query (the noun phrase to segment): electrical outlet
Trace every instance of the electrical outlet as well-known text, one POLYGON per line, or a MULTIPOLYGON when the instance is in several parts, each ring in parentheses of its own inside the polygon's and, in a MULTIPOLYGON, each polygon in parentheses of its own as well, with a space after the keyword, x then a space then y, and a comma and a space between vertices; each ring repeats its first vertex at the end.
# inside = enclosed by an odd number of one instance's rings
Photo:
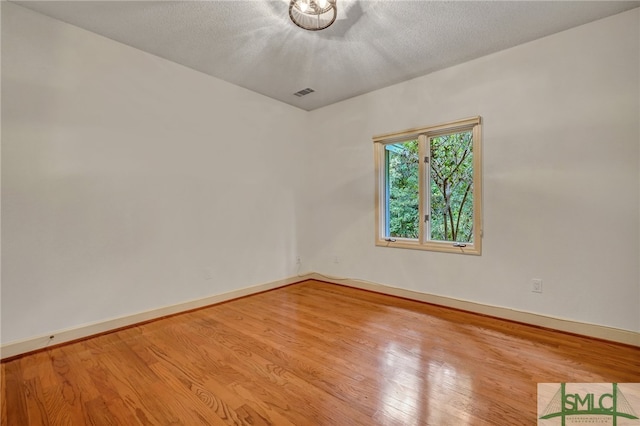
POLYGON ((209 280, 213 279, 214 274, 212 268, 208 268, 208 267, 203 269, 202 273, 205 280, 209 280))
POLYGON ((296 264, 299 265, 301 264, 301 256, 299 255, 297 256, 296 257, 296 264))
POLYGON ((543 291, 542 283, 542 279, 539 279, 535 278, 531 280, 532 288, 531 286, 531 291, 537 293, 542 293, 543 291))
POLYGON ((340 259, 339 256, 335 255, 334 255, 333 259, 333 263, 337 264, 340 263, 340 259))

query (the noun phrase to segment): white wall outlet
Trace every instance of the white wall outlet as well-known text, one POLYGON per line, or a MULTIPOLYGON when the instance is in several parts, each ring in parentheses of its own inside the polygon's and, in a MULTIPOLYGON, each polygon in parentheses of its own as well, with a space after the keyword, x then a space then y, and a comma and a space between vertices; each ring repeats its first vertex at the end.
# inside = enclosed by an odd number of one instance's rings
POLYGON ((337 264, 340 263, 340 259, 339 256, 335 255, 333 257, 333 263, 337 264))
POLYGON ((202 270, 203 277, 205 280, 209 280, 213 279, 214 273, 213 274, 213 270, 214 269, 206 267, 208 268, 203 268, 203 272, 202 270))
POLYGON ((301 264, 301 257, 302 256, 298 255, 296 257, 296 264, 299 265, 301 264))
POLYGON ((542 283, 542 279, 535 278, 531 280, 531 286, 532 284, 531 291, 537 293, 542 293, 543 291, 542 283))

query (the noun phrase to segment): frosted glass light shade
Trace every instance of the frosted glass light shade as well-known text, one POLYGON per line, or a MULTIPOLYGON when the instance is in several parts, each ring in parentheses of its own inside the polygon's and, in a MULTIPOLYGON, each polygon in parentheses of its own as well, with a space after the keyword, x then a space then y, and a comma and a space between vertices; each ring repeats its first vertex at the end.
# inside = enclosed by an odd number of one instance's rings
POLYGON ((306 30, 315 31, 321 30, 330 26, 335 20, 337 15, 336 4, 336 0, 291 0, 289 7, 289 15, 293 23, 299 27, 306 30))

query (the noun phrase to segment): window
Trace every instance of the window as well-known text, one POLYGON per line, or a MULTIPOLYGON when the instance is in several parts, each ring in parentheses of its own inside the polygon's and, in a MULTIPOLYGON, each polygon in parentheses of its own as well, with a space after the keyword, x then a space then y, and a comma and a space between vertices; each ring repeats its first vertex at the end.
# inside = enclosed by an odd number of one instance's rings
POLYGON ((383 135, 374 137, 376 176, 376 244, 383 246, 481 255, 482 222, 481 217, 481 120, 479 116, 440 125, 383 135))

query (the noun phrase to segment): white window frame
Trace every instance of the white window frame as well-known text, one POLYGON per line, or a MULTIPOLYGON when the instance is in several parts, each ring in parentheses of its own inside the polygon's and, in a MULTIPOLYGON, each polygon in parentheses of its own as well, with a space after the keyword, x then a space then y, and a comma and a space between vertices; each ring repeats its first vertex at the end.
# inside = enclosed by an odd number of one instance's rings
POLYGON ((376 175, 375 210, 376 229, 375 242, 377 246, 402 248, 464 254, 481 255, 483 230, 482 225, 482 168, 481 117, 478 116, 427 127, 412 129, 380 135, 373 137, 376 175), (430 138, 465 131, 472 131, 473 173, 473 242, 464 244, 442 241, 433 241, 428 238, 430 234, 429 226, 430 220, 424 221, 426 212, 430 212, 430 192, 428 183, 430 179, 430 166, 425 158, 431 156, 427 148, 430 143, 430 138), (385 147, 390 144, 408 141, 418 139, 420 164, 419 172, 419 235, 417 239, 389 237, 386 233, 386 223, 388 219, 386 213, 386 162, 385 147))

